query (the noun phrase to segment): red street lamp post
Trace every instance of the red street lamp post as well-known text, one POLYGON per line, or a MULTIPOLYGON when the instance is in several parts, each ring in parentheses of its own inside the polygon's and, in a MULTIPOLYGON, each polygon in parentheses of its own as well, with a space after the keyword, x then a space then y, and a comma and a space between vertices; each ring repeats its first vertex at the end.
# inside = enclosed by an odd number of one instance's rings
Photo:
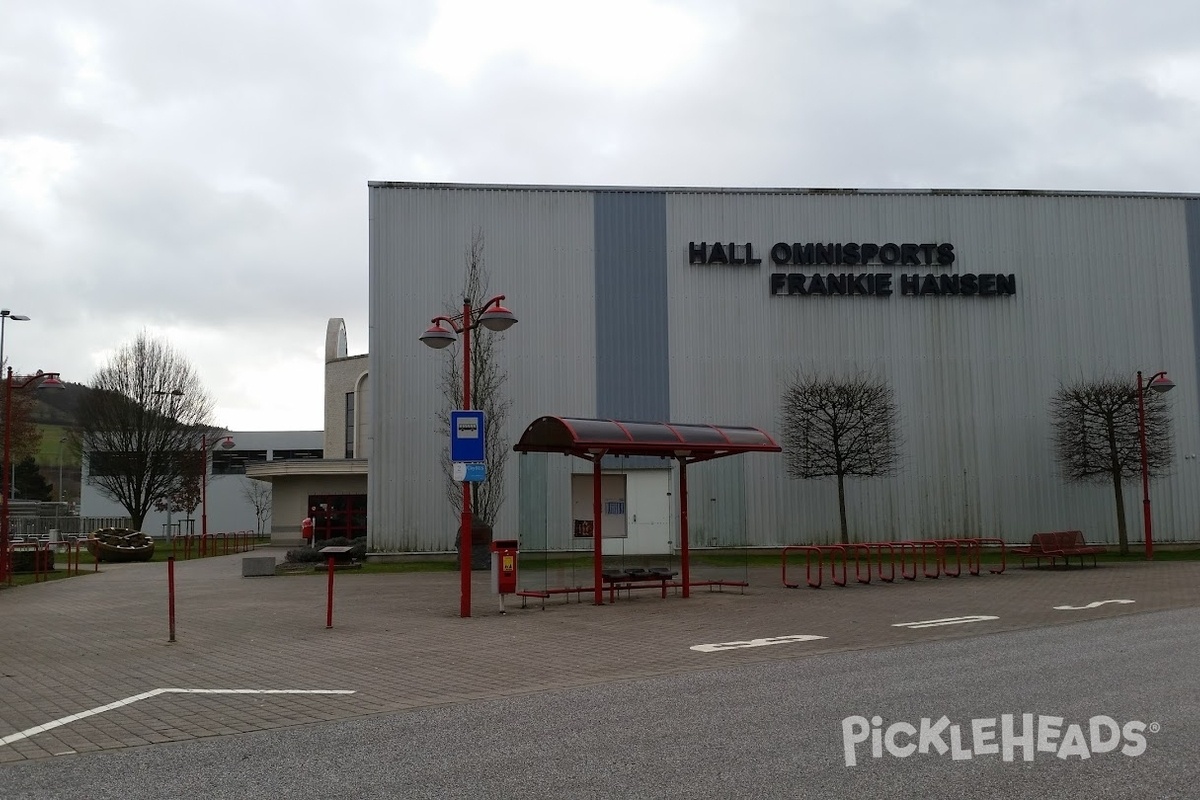
MULTIPOLYGON (((472 308, 470 298, 464 298, 462 313, 453 317, 439 316, 432 319, 432 326, 419 338, 424 344, 436 349, 442 349, 453 343, 460 333, 463 340, 463 410, 471 410, 471 331, 482 325, 489 330, 498 332, 506 330, 517 322, 515 315, 501 304, 505 296, 500 294, 490 299, 479 308, 472 308), (450 331, 441 326, 443 322, 449 325, 450 331)), ((472 516, 470 483, 464 479, 462 484, 463 494, 459 541, 460 579, 460 617, 471 617, 471 528, 472 516)))
MULTIPOLYGON (((201 471, 200 475, 202 492, 201 503, 201 536, 204 537, 207 533, 207 494, 208 462, 208 434, 204 433, 201 437, 200 455, 201 461, 201 471)), ((232 436, 225 435, 220 443, 221 448, 228 449, 234 447, 232 436)))
POLYGON ((1161 393, 1174 389, 1175 384, 1164 370, 1156 373, 1143 383, 1143 371, 1137 371, 1138 420, 1143 501, 1143 526, 1146 560, 1153 560, 1153 547, 1151 505, 1149 493, 1149 473, 1147 455, 1144 396, 1144 390, 1149 389, 1161 393))
POLYGON ((2 467, 0 474, 0 582, 7 582, 11 577, 11 565, 9 559, 10 525, 9 508, 11 456, 12 403, 12 391, 34 386, 42 388, 63 388, 58 372, 45 373, 39 370, 36 374, 24 378, 20 383, 14 383, 13 369, 9 366, 6 371, 5 392, 4 437, 2 467))

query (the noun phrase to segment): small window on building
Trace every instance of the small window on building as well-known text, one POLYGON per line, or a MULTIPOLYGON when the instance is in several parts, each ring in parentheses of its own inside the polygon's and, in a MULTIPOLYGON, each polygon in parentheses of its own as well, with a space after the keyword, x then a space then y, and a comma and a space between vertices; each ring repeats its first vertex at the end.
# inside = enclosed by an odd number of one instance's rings
POLYGON ((322 449, 276 449, 272 451, 272 461, 293 460, 320 459, 324 457, 322 449))
POLYGON ((355 427, 354 423, 355 407, 355 392, 347 392, 345 396, 345 458, 350 459, 354 458, 354 437, 355 427))
POLYGON ((245 474, 247 463, 265 462, 267 458, 267 450, 235 450, 217 450, 212 452, 212 475, 221 475, 245 474))

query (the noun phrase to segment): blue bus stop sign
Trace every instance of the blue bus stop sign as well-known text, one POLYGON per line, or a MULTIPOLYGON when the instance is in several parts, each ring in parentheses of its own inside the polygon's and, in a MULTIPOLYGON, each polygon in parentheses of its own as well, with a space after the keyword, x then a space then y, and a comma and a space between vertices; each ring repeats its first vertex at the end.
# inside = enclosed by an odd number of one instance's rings
POLYGON ((450 461, 455 462, 485 462, 485 425, 484 412, 476 410, 452 410, 450 414, 451 441, 450 446, 450 461))

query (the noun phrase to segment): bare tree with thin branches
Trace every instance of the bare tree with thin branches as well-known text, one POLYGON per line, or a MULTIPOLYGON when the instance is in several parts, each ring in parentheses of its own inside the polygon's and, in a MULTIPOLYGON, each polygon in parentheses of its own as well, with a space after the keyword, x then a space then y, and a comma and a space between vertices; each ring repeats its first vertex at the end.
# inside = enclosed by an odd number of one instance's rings
POLYGON ((213 403, 188 361, 166 341, 142 332, 130 343, 118 350, 92 378, 91 391, 82 396, 78 410, 78 427, 68 435, 70 447, 88 460, 89 478, 102 492, 126 508, 135 529, 140 529, 148 512, 158 503, 172 502, 193 462, 197 471, 207 454, 198 451, 201 436, 208 435, 211 441, 220 430, 211 424, 213 403))
MULTIPOLYGON (((1059 388, 1051 399, 1050 412, 1055 428, 1053 435, 1056 457, 1065 481, 1069 483, 1111 483, 1115 497, 1120 553, 1128 554, 1129 548, 1125 504, 1122 488, 1123 479, 1141 477, 1141 458, 1136 381, 1113 376, 1090 381, 1082 380, 1059 388)), ((1169 410, 1165 398, 1157 392, 1149 391, 1143 393, 1148 473, 1153 476, 1164 474, 1174 459, 1169 410)))
POLYGON ((270 518, 272 513, 272 484, 259 480, 249 479, 242 484, 242 497, 253 507, 256 518, 258 536, 263 537, 266 523, 270 518))
POLYGON ((798 374, 789 382, 782 399, 782 434, 785 464, 789 477, 803 479, 835 477, 837 481, 841 543, 849 543, 845 496, 845 477, 879 477, 894 473, 899 453, 898 411, 892 388, 881 378, 859 373, 847 378, 798 374))
MULTIPOLYGON (((475 520, 492 527, 505 500, 505 469, 510 447, 502 434, 512 402, 502 391, 508 376, 500 363, 498 351, 503 333, 476 329, 471 335, 471 397, 473 409, 484 411, 486 423, 485 455, 486 481, 472 484, 472 513, 475 520)), ((460 341, 448 349, 451 355, 445 359, 440 383, 444 405, 437 415, 439 431, 448 443, 450 435, 450 411, 461 408, 463 396, 460 341)), ((489 276, 485 265, 483 232, 476 231, 465 254, 465 273, 462 296, 480 304, 489 298, 489 276)), ((443 450, 441 460, 446 479, 445 489, 448 502, 457 509, 462 507, 462 483, 454 480, 448 450, 443 450)), ((447 304, 445 314, 451 317, 462 314, 462 307, 447 304)))

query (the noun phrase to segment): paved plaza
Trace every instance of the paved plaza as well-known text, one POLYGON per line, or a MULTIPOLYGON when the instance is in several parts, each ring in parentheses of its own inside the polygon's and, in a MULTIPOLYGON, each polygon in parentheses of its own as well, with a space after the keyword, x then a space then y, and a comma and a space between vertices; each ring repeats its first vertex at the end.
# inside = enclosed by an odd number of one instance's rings
MULTIPOLYGON (((849 587, 783 588, 778 569, 751 569, 748 589, 712 592, 700 587, 688 599, 647 590, 602 607, 557 598, 522 609, 518 601, 501 617, 484 572, 475 574, 473 618, 458 618, 458 573, 337 574, 334 628, 325 628, 325 575, 242 578, 240 554, 176 563, 177 642, 168 643, 166 563, 105 565, 101 573, 0 591, 0 763, 219 736, 602 684, 801 658, 812 655, 976 636, 1200 605, 1200 562, 1128 563, 1065 571, 1009 569, 1006 573, 877 583, 849 587), (733 642, 758 646, 696 648, 733 642)), ((284 555, 280 550, 261 550, 253 555, 284 555)))

